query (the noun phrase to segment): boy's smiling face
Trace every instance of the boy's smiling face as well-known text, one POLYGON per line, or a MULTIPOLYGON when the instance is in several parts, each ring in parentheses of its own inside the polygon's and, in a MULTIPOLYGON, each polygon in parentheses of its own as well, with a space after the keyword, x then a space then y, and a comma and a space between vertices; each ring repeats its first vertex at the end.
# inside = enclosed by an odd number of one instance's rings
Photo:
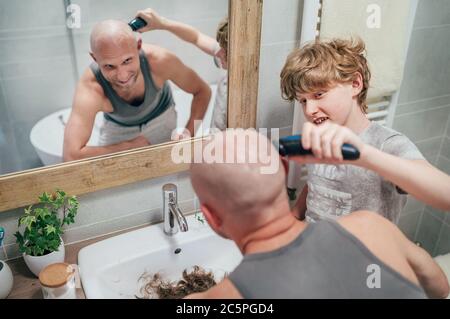
POLYGON ((344 126, 348 126, 348 122, 351 117, 352 112, 360 112, 360 108, 357 101, 357 96, 361 90, 360 80, 356 78, 354 82, 348 83, 338 83, 331 87, 331 88, 319 90, 311 93, 301 93, 297 94, 297 99, 302 106, 305 117, 310 122, 318 125, 326 121, 330 120, 335 123, 344 126))

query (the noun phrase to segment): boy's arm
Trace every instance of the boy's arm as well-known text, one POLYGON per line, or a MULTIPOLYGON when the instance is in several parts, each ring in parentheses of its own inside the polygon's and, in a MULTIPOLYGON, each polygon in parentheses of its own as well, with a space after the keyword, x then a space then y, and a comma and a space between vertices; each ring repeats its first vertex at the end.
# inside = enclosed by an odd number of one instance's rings
POLYGON ((301 192, 297 201, 292 211, 293 211, 294 216, 300 220, 304 220, 307 207, 306 206, 306 202, 308 191, 308 187, 309 186, 305 185, 301 192))
POLYGON ((206 53, 214 57, 220 49, 220 46, 215 39, 206 35, 189 25, 159 16, 153 9, 149 8, 137 13, 137 17, 144 19, 147 23, 147 26, 139 30, 139 32, 144 32, 152 30, 165 30, 172 33, 181 39, 192 44, 193 44, 206 53))
POLYGON ((385 153, 369 145, 365 145, 359 165, 372 170, 413 196, 431 206, 444 210, 450 210, 450 176, 440 171, 424 160, 408 160, 385 153))
POLYGON ((348 128, 332 123, 326 123, 317 126, 308 122, 304 124, 301 143, 304 149, 311 149, 315 156, 299 156, 291 158, 302 164, 309 163, 344 164, 350 164, 360 166, 373 171, 411 195, 431 206, 444 210, 450 210, 450 176, 440 171, 424 160, 410 160, 391 155, 366 144, 354 133, 348 128), (360 159, 353 161, 345 161, 342 159, 341 148, 344 143, 349 143, 355 146, 360 152, 360 159))

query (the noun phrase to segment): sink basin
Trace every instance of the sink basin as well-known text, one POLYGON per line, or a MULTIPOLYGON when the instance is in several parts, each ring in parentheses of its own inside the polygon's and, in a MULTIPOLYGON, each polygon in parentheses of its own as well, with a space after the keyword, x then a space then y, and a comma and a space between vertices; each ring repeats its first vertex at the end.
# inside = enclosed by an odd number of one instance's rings
POLYGON ((174 280, 181 279, 182 271, 186 269, 191 270, 193 266, 197 265, 206 270, 212 271, 217 282, 221 280, 225 274, 230 272, 238 265, 242 258, 241 253, 233 241, 221 238, 213 232, 206 222, 201 222, 192 215, 186 218, 189 226, 189 231, 171 236, 164 235, 162 223, 146 227, 110 238, 85 247, 78 253, 78 263, 81 280, 85 294, 87 298, 108 298, 113 299, 142 297, 140 290, 144 284, 142 280, 142 275, 160 273, 164 279, 174 280))

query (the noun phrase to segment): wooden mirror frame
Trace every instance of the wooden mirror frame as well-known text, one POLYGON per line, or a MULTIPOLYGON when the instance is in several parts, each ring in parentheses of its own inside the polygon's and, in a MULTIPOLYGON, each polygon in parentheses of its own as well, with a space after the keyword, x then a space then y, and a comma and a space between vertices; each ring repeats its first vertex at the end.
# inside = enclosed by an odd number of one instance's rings
MULTIPOLYGON (((72 195, 79 195, 126 184, 176 173, 187 170, 189 164, 174 164, 171 159, 171 151, 176 142, 171 142, 163 144, 137 149, 46 167, 33 169, 0 176, 0 212, 36 203, 38 195, 45 191, 49 192, 59 188, 72 195)), ((262 12, 262 0, 229 0, 229 37, 228 52, 232 53, 228 57, 228 128, 247 128, 256 126, 256 118, 259 66, 259 60, 262 12)), ((177 143, 193 143, 197 138, 177 143)))

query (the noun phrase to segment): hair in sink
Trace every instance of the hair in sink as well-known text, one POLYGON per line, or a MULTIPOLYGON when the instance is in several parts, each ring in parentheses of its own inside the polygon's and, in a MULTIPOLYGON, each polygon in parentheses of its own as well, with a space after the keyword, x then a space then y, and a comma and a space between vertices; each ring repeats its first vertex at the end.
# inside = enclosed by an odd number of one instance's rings
POLYGON ((145 273, 140 277, 139 281, 144 281, 144 283, 140 289, 141 297, 134 296, 139 299, 152 299, 156 298, 163 299, 180 299, 192 293, 202 292, 207 290, 216 284, 213 272, 209 272, 196 265, 190 273, 185 269, 182 274, 182 279, 177 282, 168 280, 164 280, 160 273, 150 274, 145 273))

